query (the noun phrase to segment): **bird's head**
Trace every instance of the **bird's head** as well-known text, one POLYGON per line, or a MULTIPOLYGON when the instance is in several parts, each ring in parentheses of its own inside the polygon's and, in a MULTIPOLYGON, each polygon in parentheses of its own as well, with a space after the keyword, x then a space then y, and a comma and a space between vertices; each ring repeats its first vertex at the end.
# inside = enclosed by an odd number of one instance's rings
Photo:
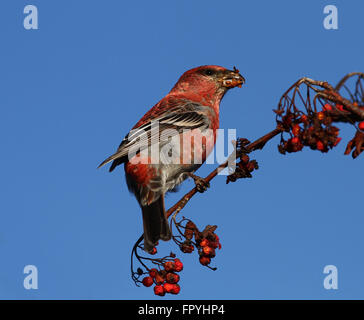
POLYGON ((235 67, 231 70, 225 68, 220 66, 212 65, 205 65, 207 66, 202 66, 186 71, 180 78, 170 93, 189 93, 204 96, 211 96, 211 98, 220 100, 229 89, 236 87, 242 87, 240 86, 246 82, 244 78, 235 67))

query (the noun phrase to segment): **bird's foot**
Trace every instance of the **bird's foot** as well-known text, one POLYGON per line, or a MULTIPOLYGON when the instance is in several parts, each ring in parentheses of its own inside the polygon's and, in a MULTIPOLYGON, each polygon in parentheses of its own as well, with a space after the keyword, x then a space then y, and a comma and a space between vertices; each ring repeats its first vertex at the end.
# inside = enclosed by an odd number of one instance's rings
POLYGON ((201 193, 205 192, 210 186, 210 183, 205 179, 195 175, 191 173, 187 174, 194 180, 197 191, 201 193))

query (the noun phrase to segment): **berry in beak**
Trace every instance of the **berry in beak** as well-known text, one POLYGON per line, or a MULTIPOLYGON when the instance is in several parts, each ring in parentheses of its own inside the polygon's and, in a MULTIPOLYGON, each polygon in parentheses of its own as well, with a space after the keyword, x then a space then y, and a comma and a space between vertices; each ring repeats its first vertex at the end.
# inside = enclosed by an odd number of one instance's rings
POLYGON ((224 73, 220 81, 221 81, 222 85, 223 86, 227 88, 232 88, 237 87, 241 88, 242 84, 245 84, 245 79, 239 72, 239 70, 234 67, 234 71, 228 70, 225 72, 224 73))

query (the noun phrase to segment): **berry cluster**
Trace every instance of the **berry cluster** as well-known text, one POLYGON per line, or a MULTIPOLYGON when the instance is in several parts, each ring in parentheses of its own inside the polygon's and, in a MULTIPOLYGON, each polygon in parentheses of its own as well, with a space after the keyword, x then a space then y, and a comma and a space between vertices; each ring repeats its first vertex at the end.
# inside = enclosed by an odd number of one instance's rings
MULTIPOLYGON (((281 143, 278 147, 279 152, 283 154, 301 151, 305 145, 314 150, 318 150, 322 152, 327 152, 338 144, 342 139, 338 137, 339 131, 338 127, 332 126, 332 120, 329 113, 334 108, 329 104, 325 104, 321 112, 313 112, 308 115, 303 114, 299 117, 292 113, 289 113, 282 117, 282 121, 279 122, 291 136, 288 140, 281 139, 281 143)), ((346 112, 341 105, 336 105, 336 109, 343 112, 346 112)))
POLYGON ((252 174, 251 173, 255 170, 260 169, 256 160, 250 160, 249 156, 247 155, 248 151, 246 147, 251 142, 245 138, 241 138, 237 140, 236 149, 237 154, 240 161, 237 162, 236 165, 234 172, 227 176, 226 183, 227 184, 230 182, 234 182, 238 179, 243 178, 251 178, 252 174))
POLYGON ((230 182, 234 182, 238 179, 243 178, 251 178, 252 176, 252 171, 259 169, 259 168, 258 164, 256 160, 250 160, 249 156, 246 154, 242 154, 240 157, 240 161, 236 165, 235 171, 231 174, 227 176, 226 182, 227 184, 230 182))
POLYGON ((182 252, 187 253, 191 253, 194 249, 195 245, 197 249, 199 254, 199 261, 202 265, 207 266, 211 263, 211 259, 215 257, 216 254, 215 249, 221 249, 221 245, 218 236, 214 232, 218 226, 212 226, 208 225, 201 233, 193 222, 189 220, 185 227, 184 236, 186 240, 180 244, 180 248, 182 252), (194 236, 194 241, 192 240, 194 236))
POLYGON ((181 243, 179 243, 180 250, 184 253, 191 253, 194 251, 194 247, 192 239, 193 239, 194 234, 197 230, 198 233, 198 230, 195 224, 190 220, 188 220, 188 221, 186 224, 184 233, 185 241, 181 243))
POLYGON ((177 257, 176 259, 164 262, 163 269, 158 270, 155 268, 149 269, 149 275, 143 278, 142 282, 144 286, 149 287, 155 284, 154 288, 154 292, 156 295, 163 296, 167 293, 176 294, 180 293, 180 287, 178 284, 180 277, 176 272, 181 272, 183 268, 183 264, 177 257))
POLYGON ((208 234, 204 237, 198 242, 199 250, 199 260, 200 264, 204 266, 208 266, 210 263, 212 258, 214 258, 216 254, 215 253, 215 249, 221 249, 221 245, 219 241, 219 237, 215 234, 213 232, 208 234))
MULTIPOLYGON (((139 255, 137 249, 143 249, 143 245, 136 245, 133 250, 135 255, 144 268, 139 268, 132 275, 133 279, 137 284, 141 283, 146 287, 150 287, 154 285, 154 294, 160 296, 165 296, 166 293, 177 294, 180 292, 180 285, 178 284, 180 280, 179 272, 183 270, 183 264, 180 259, 176 258, 175 254, 171 252, 170 255, 160 258, 149 258, 139 255), (153 262, 158 267, 150 269, 142 261, 146 259, 153 262), (139 278, 144 276, 144 278, 139 278)), ((209 266, 211 259, 215 257, 215 249, 221 249, 221 245, 218 237, 214 232, 217 227, 208 225, 201 233, 194 223, 190 219, 183 218, 180 222, 174 221, 177 229, 180 235, 171 237, 177 243, 183 253, 189 253, 193 252, 195 248, 198 250, 200 263, 205 266, 213 270, 217 269, 209 266), (179 240, 182 238, 184 241, 179 240)), ((157 248, 155 247, 149 253, 153 255, 157 253, 157 248)))

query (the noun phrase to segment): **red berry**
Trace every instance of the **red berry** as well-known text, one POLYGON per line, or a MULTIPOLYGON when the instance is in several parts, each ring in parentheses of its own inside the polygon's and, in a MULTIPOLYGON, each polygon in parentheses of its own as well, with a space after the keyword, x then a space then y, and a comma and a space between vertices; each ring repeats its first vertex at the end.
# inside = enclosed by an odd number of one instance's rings
POLYGON ((159 271, 155 268, 153 268, 149 271, 149 275, 153 278, 155 278, 158 272, 159 271))
POLYGON ((324 142, 318 141, 317 140, 316 146, 318 150, 323 151, 325 147, 323 143, 324 142))
POLYGON ((144 277, 142 281, 143 285, 147 287, 150 287, 153 283, 153 278, 149 276, 145 277, 144 277))
POLYGON ((325 114, 322 112, 318 112, 317 116, 320 121, 324 119, 325 118, 325 114))
POLYGON ((180 278, 180 276, 174 273, 167 273, 166 277, 166 281, 169 283, 173 283, 171 284, 179 282, 180 278))
POLYGON ((183 263, 177 258, 175 259, 174 260, 174 270, 177 272, 181 272, 179 271, 183 270, 183 263))
POLYGON ((331 105, 330 104, 326 104, 323 106, 323 110, 326 111, 331 111, 333 109, 331 105))
POLYGON ((183 243, 180 247, 180 248, 183 253, 192 253, 194 250, 194 246, 191 244, 189 245, 185 243, 183 243))
POLYGON ((307 122, 308 121, 308 117, 304 114, 300 117, 300 121, 303 122, 307 122))
POLYGON ((172 285, 173 287, 170 293, 173 294, 178 294, 180 291, 180 286, 178 284, 174 284, 172 285))
POLYGON ((209 241, 205 238, 201 240, 203 241, 200 242, 200 246, 203 247, 208 246, 209 245, 209 241))
POLYGON ((212 253, 212 249, 214 248, 208 247, 204 247, 203 246, 202 251, 204 254, 204 255, 208 256, 212 253))
POLYGON ((163 286, 161 285, 156 285, 154 288, 154 292, 156 295, 163 296, 165 295, 165 290, 163 286))
POLYGON ((337 104, 336 103, 336 108, 341 111, 345 111, 343 105, 337 104))
POLYGON ((297 137, 293 137, 291 140, 292 144, 299 144, 300 143, 300 139, 297 137))
POLYGON ((175 286, 171 283, 166 283, 162 285, 164 286, 163 287, 165 291, 165 292, 170 293, 173 291, 174 287, 175 286))
POLYGON ((364 131, 364 121, 363 121, 359 123, 358 127, 359 129, 364 131))
POLYGON ((214 248, 207 246, 205 247, 203 247, 203 253, 207 256, 215 256, 215 252, 214 248))
POLYGON ((157 249, 158 248, 154 247, 151 252, 148 252, 152 255, 155 255, 157 253, 157 249))
POLYGON ((200 264, 203 264, 201 265, 208 266, 206 265, 210 264, 211 260, 210 258, 205 256, 201 256, 199 259, 200 264))
POLYGON ((174 271, 175 267, 175 263, 172 261, 168 261, 164 263, 164 268, 167 272, 172 271, 174 271))
POLYGON ((292 132, 294 136, 298 136, 300 132, 301 129, 299 125, 297 124, 293 126, 292 131, 292 132))

